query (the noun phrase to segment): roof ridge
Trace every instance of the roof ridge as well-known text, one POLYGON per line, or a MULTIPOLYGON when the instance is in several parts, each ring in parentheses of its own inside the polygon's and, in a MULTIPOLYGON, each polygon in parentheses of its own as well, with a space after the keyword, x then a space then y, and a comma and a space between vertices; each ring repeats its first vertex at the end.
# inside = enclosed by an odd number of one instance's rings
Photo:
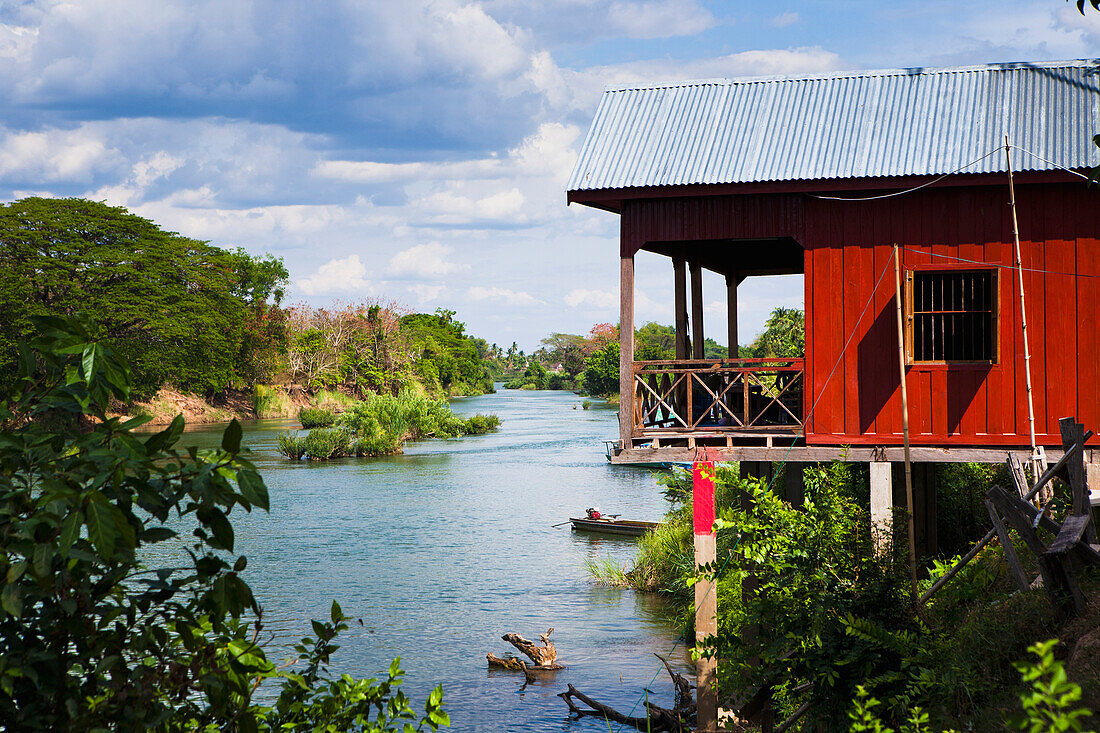
POLYGON ((789 82, 894 76, 916 76, 938 74, 1010 71, 1024 69, 1080 68, 1095 65, 1100 75, 1100 58, 1050 61, 1018 61, 956 66, 930 67, 904 67, 880 69, 847 69, 811 74, 722 77, 684 80, 668 82, 642 82, 630 84, 610 84, 605 87, 604 92, 614 92, 653 89, 678 88, 697 86, 726 86, 783 81, 789 82))

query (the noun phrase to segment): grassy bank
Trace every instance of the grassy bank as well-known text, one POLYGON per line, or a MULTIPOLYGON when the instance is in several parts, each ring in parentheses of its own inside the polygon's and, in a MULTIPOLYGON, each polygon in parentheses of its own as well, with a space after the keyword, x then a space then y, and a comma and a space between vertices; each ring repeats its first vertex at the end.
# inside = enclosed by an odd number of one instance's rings
MULTIPOLYGON (((806 704, 809 718, 826 730, 849 730, 850 715, 861 689, 880 702, 875 711, 887 724, 898 728, 917 706, 929 716, 929 730, 1004 731, 1008 715, 1018 713, 1024 687, 1015 663, 1028 657, 1030 645, 1045 639, 1059 639, 1052 653, 1065 664, 1066 678, 1084 691, 1072 706, 1100 709, 1100 602, 1094 602, 1085 615, 1066 623, 1058 622, 1043 588, 1019 593, 1008 575, 1001 547, 990 545, 916 614, 910 600, 904 536, 894 539, 903 552, 881 555, 874 549, 863 474, 844 464, 805 470, 805 504, 794 508, 757 479, 740 479, 735 466, 718 467, 716 486, 718 533, 719 680, 725 695, 739 697, 767 683, 773 687, 777 721, 806 704), (740 508, 743 494, 753 498, 747 509, 740 508), (755 584, 758 593, 741 593, 755 584)), ((687 627, 691 621, 694 577, 689 475, 680 471, 664 481, 671 506, 664 527, 641 540, 636 561, 624 568, 609 562, 590 562, 590 570, 601 582, 660 593, 667 598, 670 616, 687 627)), ((925 566, 922 591, 954 564, 951 557, 925 566)), ((1081 584, 1088 597, 1100 600, 1100 574, 1083 573, 1081 584)), ((986 530, 975 517, 955 517, 961 523, 973 522, 975 538, 986 530)), ((1021 545, 1019 554, 1037 575, 1037 562, 1021 545)), ((945 503, 967 504, 957 497, 945 496, 945 503)), ((894 526, 905 527, 904 517, 897 517, 894 526)))
POLYGON ((480 415, 464 418, 453 413, 445 401, 433 399, 421 393, 406 389, 397 395, 369 395, 367 399, 350 404, 339 414, 321 407, 303 409, 300 413, 301 422, 310 432, 304 435, 287 432, 279 438, 279 450, 289 458, 320 460, 350 456, 376 456, 400 453, 406 442, 429 438, 449 438, 486 433, 498 429, 501 420, 494 415, 480 415))

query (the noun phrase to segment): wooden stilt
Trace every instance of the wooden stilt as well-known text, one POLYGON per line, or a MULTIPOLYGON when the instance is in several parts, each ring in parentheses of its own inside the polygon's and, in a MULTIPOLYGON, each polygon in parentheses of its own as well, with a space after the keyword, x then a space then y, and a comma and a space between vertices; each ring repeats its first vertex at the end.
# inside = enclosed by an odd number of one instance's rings
POLYGON ((683 257, 673 257, 674 277, 674 298, 676 341, 675 351, 676 359, 680 360, 687 359, 689 354, 688 344, 689 340, 688 333, 686 263, 683 257))
POLYGON ((895 297, 897 314, 900 391, 902 407, 905 482, 908 517, 908 539, 909 559, 913 601, 917 599, 917 588, 914 515, 908 410, 904 342, 905 344, 903 322, 899 248, 895 244, 894 254, 896 289, 895 297))
POLYGON ((727 324, 728 354, 729 358, 739 358, 738 339, 738 315, 737 294, 738 280, 736 274, 731 273, 725 276, 727 292, 727 324))
POLYGON ((689 265, 691 285, 691 316, 692 338, 692 359, 703 359, 705 350, 704 321, 703 311, 702 270, 698 260, 692 260, 689 265))
POLYGON ((633 432, 635 399, 634 394, 633 356, 634 350, 634 257, 621 257, 620 304, 620 378, 619 389, 620 397, 619 424, 620 442, 624 450, 630 448, 633 432))

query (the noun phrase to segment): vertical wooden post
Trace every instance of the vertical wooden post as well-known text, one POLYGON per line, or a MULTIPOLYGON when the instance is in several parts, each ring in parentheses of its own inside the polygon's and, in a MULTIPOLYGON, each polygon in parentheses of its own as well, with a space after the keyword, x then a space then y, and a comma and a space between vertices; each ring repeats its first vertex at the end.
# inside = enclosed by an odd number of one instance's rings
POLYGON ((634 256, 621 257, 620 280, 620 376, 619 391, 620 395, 619 418, 620 442, 624 450, 631 448, 635 407, 633 365, 634 341, 634 256))
POLYGON ((902 411, 905 482, 908 517, 908 542, 912 597, 915 601, 918 595, 917 589, 913 493, 910 453, 909 427, 904 344, 905 340, 903 324, 900 263, 899 248, 895 244, 894 252, 896 290, 895 294, 898 334, 898 349, 902 411))
POLYGON ((676 360, 687 359, 689 354, 687 327, 688 329, 687 305, 686 262, 682 256, 673 256, 674 276, 674 298, 676 338, 676 360))
POLYGON ((870 510, 872 526, 872 535, 876 551, 881 554, 889 552, 893 536, 893 496, 892 463, 883 461, 873 461, 869 463, 870 485, 870 510))
MULTIPOLYGON (((713 528, 715 513, 714 462, 703 460, 693 463, 693 516, 695 563, 697 568, 716 562, 716 538, 713 528)), ((697 731, 710 733, 717 730, 717 697, 716 682, 717 660, 713 655, 708 658, 700 657, 697 663, 697 731)), ((717 589, 715 580, 705 579, 694 584, 696 645, 702 645, 707 637, 717 635, 717 589)))
POLYGON ((728 354, 729 358, 739 358, 738 337, 738 312, 737 293, 738 281, 736 273, 730 273, 725 276, 727 295, 728 354))
MULTIPOLYGON (((1030 365, 1030 356, 1024 293, 1024 284, 1020 240, 1009 139, 1006 134, 1005 141, 1006 165, 1008 172, 1010 200, 1010 207, 1012 215, 1016 262, 1018 278, 1022 343, 1024 351, 1024 358, 1026 393, 1028 406, 1029 428, 1032 452, 1031 459, 1034 481, 1045 471, 1045 460, 1037 445, 1030 365)), ((1040 502, 1045 501, 1050 489, 1040 493, 1040 502)))
POLYGON ((697 259, 690 262, 690 271, 692 298, 691 324, 692 328, 692 358, 699 360, 704 358, 704 334, 703 297, 701 273, 701 266, 697 259))

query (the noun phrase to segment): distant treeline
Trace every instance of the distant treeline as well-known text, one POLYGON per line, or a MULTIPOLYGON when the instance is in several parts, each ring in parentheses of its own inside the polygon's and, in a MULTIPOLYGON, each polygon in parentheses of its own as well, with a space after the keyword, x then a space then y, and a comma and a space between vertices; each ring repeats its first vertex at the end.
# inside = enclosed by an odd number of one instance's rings
MULTIPOLYGON (((522 372, 506 383, 508 389, 567 389, 600 396, 611 396, 619 391, 619 326, 607 322, 594 325, 587 337, 575 334, 554 333, 542 340, 540 347, 528 358, 522 372)), ((805 350, 804 312, 797 309, 777 308, 771 314, 762 333, 748 346, 738 346, 739 358, 802 357, 805 350)), ((635 330, 634 360, 672 360, 676 358, 674 326, 648 322, 635 330)), ((707 337, 704 342, 704 359, 728 358, 728 348, 707 337)))
POLYGON ((9 383, 15 376, 19 344, 32 334, 32 315, 82 315, 97 326, 96 337, 106 339, 132 366, 135 399, 147 399, 164 386, 209 397, 231 388, 249 389, 258 384, 293 383, 309 389, 340 389, 354 394, 397 393, 404 388, 420 388, 434 397, 489 392, 499 367, 486 341, 468 336, 453 312, 441 309, 432 314, 415 313, 399 304, 377 301, 324 308, 284 305, 288 273, 280 258, 224 249, 162 229, 122 208, 80 199, 29 198, 0 206, 0 382, 9 383))

